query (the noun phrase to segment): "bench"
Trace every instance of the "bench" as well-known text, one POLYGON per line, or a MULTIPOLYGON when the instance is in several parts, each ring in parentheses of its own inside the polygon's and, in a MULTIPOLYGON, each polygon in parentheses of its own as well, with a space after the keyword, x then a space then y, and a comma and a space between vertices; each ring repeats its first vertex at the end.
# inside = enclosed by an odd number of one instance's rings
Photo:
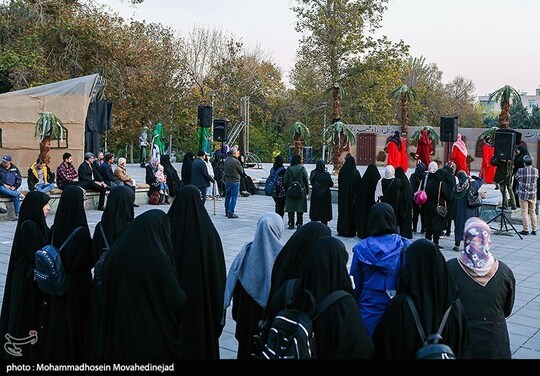
MULTIPOLYGON (((11 220, 14 216, 14 208, 12 198, 7 196, 0 195, 0 207, 4 207, 8 212, 4 214, 0 214, 0 220, 11 220)), ((147 193, 149 189, 149 185, 142 183, 136 185, 135 196, 135 203, 140 205, 143 204, 148 204, 148 197, 147 193)), ((97 209, 99 198, 99 192, 88 189, 86 192, 86 197, 84 205, 86 210, 93 210, 97 209)), ((49 192, 50 198, 51 213, 54 213, 57 208, 58 202, 63 191, 57 187, 49 192)), ((24 197, 29 191, 19 191, 24 197)), ((105 193, 108 195, 109 191, 105 193)))

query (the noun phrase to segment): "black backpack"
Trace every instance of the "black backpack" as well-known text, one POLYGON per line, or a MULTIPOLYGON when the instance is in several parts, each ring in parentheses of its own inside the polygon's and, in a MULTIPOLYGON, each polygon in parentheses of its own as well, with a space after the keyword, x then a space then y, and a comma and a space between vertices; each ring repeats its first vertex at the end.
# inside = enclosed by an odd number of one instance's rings
POLYGON ((296 291, 298 280, 290 280, 286 282, 286 304, 285 308, 281 309, 271 323, 267 319, 260 324, 260 333, 255 336, 255 353, 253 357, 259 359, 315 359, 317 354, 316 347, 315 334, 313 330, 313 324, 322 313, 337 300, 350 295, 343 290, 335 291, 325 298, 316 306, 314 298, 310 291, 302 289, 296 291), (303 295, 308 298, 308 303, 311 307, 310 312, 306 312, 295 307, 293 302, 303 295))
POLYGON ((77 226, 58 249, 53 245, 52 236, 51 239, 51 244, 46 245, 37 251, 36 252, 34 258, 35 262, 34 273, 35 279, 39 289, 50 295, 57 296, 64 295, 70 288, 70 277, 65 273, 61 257, 61 251, 65 246, 83 226, 77 226))
POLYGON ((415 359, 456 359, 454 352, 448 345, 438 343, 442 338, 441 334, 448 318, 451 308, 451 306, 447 309, 438 328, 437 332, 426 337, 424 330, 421 324, 419 316, 413 301, 407 294, 406 296, 407 301, 413 315, 417 329, 423 344, 421 348, 415 353, 415 359))
MULTIPOLYGON (((291 170, 292 181, 289 183, 287 191, 287 197, 294 198, 292 199, 297 199, 302 198, 303 192, 303 188, 302 184, 298 181, 298 176, 294 178, 294 174, 293 176, 291 170)), ((300 169, 299 174, 302 173, 300 169)))

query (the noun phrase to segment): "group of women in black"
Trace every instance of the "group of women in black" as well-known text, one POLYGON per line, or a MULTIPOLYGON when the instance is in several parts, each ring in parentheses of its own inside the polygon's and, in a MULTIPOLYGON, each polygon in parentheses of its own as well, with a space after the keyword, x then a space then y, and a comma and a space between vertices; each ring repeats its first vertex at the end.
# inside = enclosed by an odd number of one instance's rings
MULTIPOLYGON (((2 338, 8 335, 16 341, 28 337, 30 333, 38 338, 34 342, 18 346, 22 358, 56 359, 218 359, 226 275, 226 269, 221 239, 201 201, 200 190, 188 184, 181 189, 167 213, 156 209, 134 216, 133 191, 127 187, 116 187, 111 190, 106 209, 92 236, 88 226, 84 206, 84 192, 78 187, 68 187, 63 191, 51 229, 45 221, 49 196, 39 192, 30 192, 24 200, 14 238, 6 281, 0 324, 2 338), (50 242, 58 248, 78 225, 84 227, 61 251, 62 264, 69 279, 69 291, 61 296, 51 296, 40 291, 34 279, 34 253, 50 242)), ((14 357, 6 352, 3 356, 14 357)))

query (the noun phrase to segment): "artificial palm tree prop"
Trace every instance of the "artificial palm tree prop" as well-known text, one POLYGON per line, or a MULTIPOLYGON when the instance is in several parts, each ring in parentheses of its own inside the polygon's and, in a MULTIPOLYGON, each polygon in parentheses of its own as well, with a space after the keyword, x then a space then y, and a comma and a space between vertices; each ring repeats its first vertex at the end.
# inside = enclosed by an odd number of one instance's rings
POLYGON ((40 140, 40 155, 46 164, 50 164, 50 143, 51 139, 64 141, 63 140, 67 135, 67 129, 63 125, 62 121, 52 112, 41 112, 35 127, 35 138, 40 140))
POLYGON ((332 160, 334 168, 333 173, 337 175, 343 163, 341 159, 341 155, 345 147, 349 144, 354 145, 355 143, 355 136, 353 132, 341 121, 337 121, 327 128, 324 139, 328 143, 332 143, 333 147, 333 155, 332 160))
POLYGON ((289 128, 288 132, 289 136, 293 139, 294 145, 294 154, 302 155, 303 145, 304 141, 310 134, 309 130, 306 125, 302 123, 297 121, 289 128))
POLYGON ((481 134, 480 138, 483 139, 487 136, 489 136, 493 141, 495 137, 495 132, 500 128, 496 127, 490 127, 490 128, 486 130, 481 134))
POLYGON ((439 135, 433 127, 429 126, 425 126, 415 131, 415 132, 411 138, 411 141, 412 145, 416 146, 418 145, 419 137, 420 139, 421 130, 425 128, 427 131, 430 137, 433 141, 435 145, 439 145, 440 143, 440 139, 439 135))
POLYGON ((501 110, 499 117, 499 128, 509 128, 510 118, 510 100, 515 101, 521 101, 521 97, 517 90, 512 87, 508 85, 506 85, 492 93, 489 98, 489 101, 494 100, 500 102, 501 110))
POLYGON ((409 106, 409 102, 416 99, 416 95, 414 89, 408 85, 404 84, 394 90, 389 94, 391 98, 401 100, 401 133, 406 135, 408 134, 409 118, 408 114, 409 106))

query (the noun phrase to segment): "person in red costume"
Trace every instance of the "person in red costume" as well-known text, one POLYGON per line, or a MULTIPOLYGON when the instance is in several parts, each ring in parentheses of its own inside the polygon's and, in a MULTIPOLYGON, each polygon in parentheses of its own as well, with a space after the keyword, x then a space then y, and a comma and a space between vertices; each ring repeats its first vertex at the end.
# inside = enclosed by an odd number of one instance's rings
POLYGON ((395 131, 393 136, 389 140, 385 148, 388 155, 388 160, 387 165, 391 165, 395 168, 401 166, 401 158, 402 158, 401 154, 402 144, 400 135, 400 131, 395 131))
POLYGON ((430 138, 427 128, 424 128, 420 133, 420 135, 416 152, 417 158, 427 167, 431 161, 431 147, 432 141, 430 138))
POLYGON ((407 149, 407 144, 408 142, 406 133, 403 133, 401 137, 401 166, 403 170, 405 173, 407 172, 409 167, 407 149))
POLYGON ((450 160, 457 164, 456 173, 463 171, 468 175, 470 174, 467 162, 468 153, 465 142, 462 139, 462 135, 458 133, 457 140, 453 143, 450 160))
POLYGON ((486 136, 484 139, 483 152, 483 158, 479 177, 483 178, 485 184, 494 184, 494 177, 496 170, 496 166, 492 166, 490 162, 494 154, 494 145, 492 144, 492 140, 490 136, 486 136))

